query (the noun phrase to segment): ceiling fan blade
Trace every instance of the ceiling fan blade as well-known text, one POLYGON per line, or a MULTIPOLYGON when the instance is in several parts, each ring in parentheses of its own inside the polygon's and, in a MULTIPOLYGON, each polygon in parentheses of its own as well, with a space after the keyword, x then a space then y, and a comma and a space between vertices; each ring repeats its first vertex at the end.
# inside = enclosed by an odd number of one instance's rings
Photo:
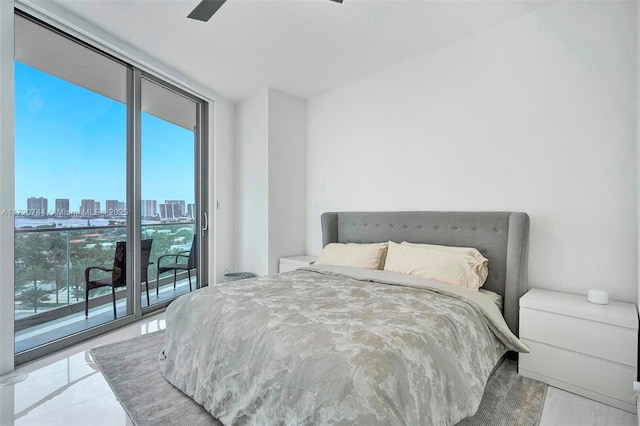
POLYGON ((331 1, 339 3, 343 3, 343 0, 329 0, 331 1))
POLYGON ((227 0, 202 0, 188 16, 188 18, 199 20, 204 22, 208 21, 225 2, 227 0))

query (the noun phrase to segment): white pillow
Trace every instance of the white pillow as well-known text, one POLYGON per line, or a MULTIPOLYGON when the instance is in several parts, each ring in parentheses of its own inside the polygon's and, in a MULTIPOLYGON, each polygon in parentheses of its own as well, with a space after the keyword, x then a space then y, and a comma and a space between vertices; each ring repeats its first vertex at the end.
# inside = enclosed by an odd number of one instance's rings
POLYGON ((466 247, 447 246, 427 244, 412 243, 404 241, 400 244, 416 247, 427 248, 427 249, 447 251, 450 252, 464 254, 471 256, 477 261, 472 266, 472 267, 480 277, 480 279, 483 285, 488 276, 488 265, 489 261, 476 248, 466 247))
POLYGON ((372 269, 381 269, 384 262, 384 258, 387 248, 387 243, 360 244, 352 243, 342 244, 344 243, 331 243, 324 247, 324 248, 315 264, 320 265, 348 266, 372 269))
POLYGON ((478 262, 474 256, 456 251, 444 250, 437 248, 428 248, 406 244, 402 245, 389 241, 388 248, 384 270, 404 273, 412 275, 435 279, 442 282, 476 290, 482 286, 485 281, 478 272, 478 262))

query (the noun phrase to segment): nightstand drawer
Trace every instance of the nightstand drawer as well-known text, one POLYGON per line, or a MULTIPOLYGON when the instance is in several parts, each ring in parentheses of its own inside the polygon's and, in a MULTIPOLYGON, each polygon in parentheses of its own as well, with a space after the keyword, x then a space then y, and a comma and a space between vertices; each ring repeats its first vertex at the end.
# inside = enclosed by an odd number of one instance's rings
POLYGON ((520 313, 520 334, 521 338, 547 344, 624 364, 630 366, 635 366, 637 346, 636 338, 637 330, 617 326, 533 309, 521 308, 520 313))
MULTIPOLYGON (((529 346, 530 354, 519 354, 519 373, 526 376, 528 371, 551 379, 573 385, 588 391, 614 398, 627 404, 632 404, 634 400, 634 394, 632 386, 635 379, 635 368, 626 366, 601 359, 528 340, 523 338, 523 342, 529 346)), ((557 382, 552 384, 557 386, 557 382)))

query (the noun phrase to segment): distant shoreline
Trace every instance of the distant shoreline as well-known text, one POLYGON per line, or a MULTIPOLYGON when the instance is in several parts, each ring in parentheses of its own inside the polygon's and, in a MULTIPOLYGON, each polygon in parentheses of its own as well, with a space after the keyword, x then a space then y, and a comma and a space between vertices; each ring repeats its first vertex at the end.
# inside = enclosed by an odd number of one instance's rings
MULTIPOLYGON (((45 217, 35 218, 15 217, 15 229, 63 229, 68 228, 91 227, 126 226, 126 220, 121 219, 97 218, 67 218, 45 217)), ((150 219, 142 219, 142 225, 167 224, 172 224, 188 223, 194 221, 189 219, 183 219, 179 221, 165 221, 150 219)))

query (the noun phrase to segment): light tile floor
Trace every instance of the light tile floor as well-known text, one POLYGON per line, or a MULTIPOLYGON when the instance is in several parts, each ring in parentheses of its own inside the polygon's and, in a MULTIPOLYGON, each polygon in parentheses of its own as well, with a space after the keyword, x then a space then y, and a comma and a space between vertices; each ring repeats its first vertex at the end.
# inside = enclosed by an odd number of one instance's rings
POLYGON ((552 387, 548 387, 547 394, 539 426, 616 426, 621 425, 638 426, 637 416, 629 412, 622 410, 552 387))
MULTIPOLYGON (((124 328, 20 367, 10 376, 27 375, 25 380, 14 385, 0 385, 0 425, 52 426, 56 425, 75 426, 103 425, 108 426, 132 425, 130 420, 91 359, 87 350, 94 346, 124 340, 165 328, 164 313, 159 313, 124 328)), ((541 419, 540 426, 575 426, 596 425, 601 426, 638 425, 636 415, 554 388, 549 387, 541 419)), ((0 381, 8 379, 1 376, 0 381)))
POLYGON ((91 358, 88 351, 91 347, 132 338, 165 328, 164 313, 159 313, 121 329, 17 368, 10 376, 27 375, 27 379, 14 385, 0 385, 0 425, 32 425, 45 426, 54 425, 79 426, 100 425, 111 426, 132 424, 91 358))

